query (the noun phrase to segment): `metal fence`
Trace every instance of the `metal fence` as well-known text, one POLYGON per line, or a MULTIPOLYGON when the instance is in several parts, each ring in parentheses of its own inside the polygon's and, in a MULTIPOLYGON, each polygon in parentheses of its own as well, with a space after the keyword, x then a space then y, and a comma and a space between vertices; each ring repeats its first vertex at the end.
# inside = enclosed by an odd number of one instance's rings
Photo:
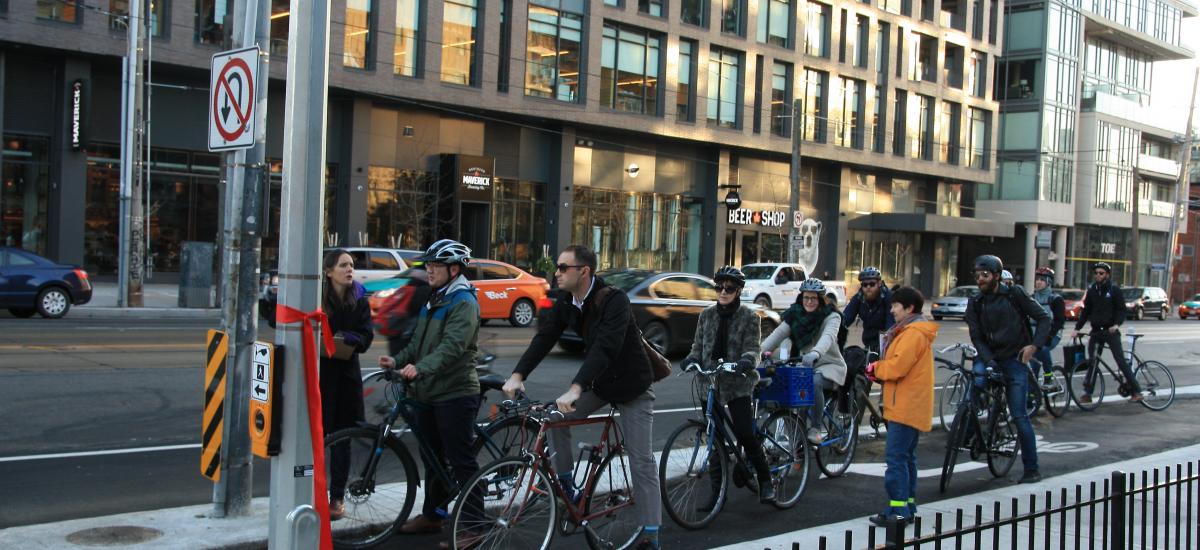
POLYGON ((1140 475, 1114 471, 1107 480, 1061 489, 1056 496, 1053 491, 1028 495, 1025 505, 1016 497, 1006 504, 995 500, 988 515, 983 505, 976 505, 972 514, 959 508, 952 514, 937 513, 932 519, 932 533, 927 518, 919 517, 908 527, 892 522, 883 530, 881 540, 875 528, 867 532, 864 540, 848 529, 840 542, 823 536, 815 541, 793 542, 792 550, 817 548, 823 550, 838 548, 850 549, 1015 550, 1053 549, 1064 550, 1131 550, 1136 549, 1191 550, 1200 546, 1200 460, 1142 471, 1140 475))

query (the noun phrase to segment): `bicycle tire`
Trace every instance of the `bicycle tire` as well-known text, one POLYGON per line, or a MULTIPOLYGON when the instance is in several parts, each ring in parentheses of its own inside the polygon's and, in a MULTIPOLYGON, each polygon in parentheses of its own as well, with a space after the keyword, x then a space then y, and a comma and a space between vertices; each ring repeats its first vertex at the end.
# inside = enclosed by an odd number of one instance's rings
POLYGON ((1141 362, 1134 374, 1135 378, 1142 390, 1143 396, 1142 405, 1151 410, 1158 411, 1164 410, 1172 404, 1176 394, 1176 385, 1172 372, 1160 362, 1151 360, 1141 362))
MULTIPOLYGON (((961 402, 965 396, 967 387, 965 377, 960 371, 953 370, 951 375, 943 384, 938 400, 938 416, 942 427, 948 434, 951 430, 951 424, 961 402)), ((936 361, 948 364, 953 364, 939 357, 936 361)))
MULTIPOLYGON (((395 534, 411 513, 420 479, 415 461, 407 449, 399 439, 388 433, 383 444, 392 453, 375 451, 379 433, 377 428, 355 427, 337 431, 325 438, 326 469, 331 469, 336 445, 347 444, 350 458, 344 496, 345 514, 341 520, 332 523, 333 544, 336 548, 349 549, 369 548, 382 543, 395 534), (374 466, 370 468, 370 458, 379 457, 374 466)), ((334 477, 330 470, 327 474, 332 488, 334 477)))
POLYGON ((947 441, 939 484, 939 492, 946 493, 953 475, 959 453, 965 442, 967 429, 969 428, 972 413, 969 406, 961 406, 954 417, 947 441))
POLYGON ((821 471, 830 478, 838 477, 844 474, 853 460, 858 438, 855 420, 856 412, 844 413, 840 412, 837 400, 829 400, 822 421, 825 425, 826 438, 819 444, 815 446, 816 461, 821 471))
POLYGON ((1011 414, 1006 405, 1004 400, 996 398, 993 402, 993 406, 989 416, 989 428, 987 432, 987 462, 989 470, 994 477, 1003 477, 1011 470, 1019 450, 1018 435, 1011 414))
POLYGON ((729 465, 725 459, 727 455, 719 441, 713 441, 711 453, 708 444, 709 437, 706 424, 693 420, 680 425, 668 437, 664 445, 659 463, 659 478, 661 498, 668 515, 677 525, 690 530, 700 529, 708 525, 715 519, 722 509, 728 494, 729 476, 729 465), (716 505, 707 513, 699 511, 696 507, 709 502, 712 496, 715 480, 716 486, 716 505), (714 466, 720 478, 713 480, 714 466))
POLYGON ((1026 367, 1028 391, 1027 389, 1026 409, 1028 416, 1031 418, 1035 417, 1042 407, 1043 395, 1041 390, 1039 377, 1035 375, 1032 369, 1026 367))
POLYGON ((806 490, 811 468, 811 461, 806 426, 802 419, 791 410, 776 410, 759 427, 764 439, 763 446, 776 490, 776 499, 772 504, 779 509, 789 509, 797 504, 806 490))
POLYGON ((472 541, 476 547, 521 549, 536 548, 546 549, 551 546, 555 533, 559 506, 557 495, 546 468, 535 467, 523 458, 507 457, 495 461, 476 472, 464 485, 463 495, 478 492, 481 496, 480 504, 472 504, 472 498, 458 499, 450 518, 453 547, 458 549, 460 540, 472 541))
POLYGON ((589 547, 595 550, 623 550, 634 547, 641 533, 641 524, 631 505, 634 499, 626 457, 622 448, 620 452, 610 452, 601 463, 592 482, 592 486, 588 494, 585 514, 591 514, 593 509, 602 506, 601 510, 609 510, 606 515, 589 520, 584 530, 589 547), (612 472, 615 460, 620 471, 612 472))
POLYGON ((1055 386, 1055 390, 1048 392, 1043 391, 1043 397, 1046 409, 1051 415, 1057 418, 1061 417, 1066 413, 1069 408, 1071 401, 1070 393, 1067 387, 1067 381, 1062 367, 1057 365, 1052 368, 1052 379, 1055 386))
POLYGON ((1084 393, 1085 385, 1085 379, 1089 363, 1086 359, 1077 363, 1071 375, 1067 377, 1068 387, 1072 400, 1081 411, 1090 412, 1096 410, 1104 398, 1106 384, 1104 375, 1108 365, 1100 358, 1096 358, 1094 389, 1090 394, 1092 399, 1091 403, 1081 403, 1081 397, 1084 393))
POLYGON ((508 416, 496 420, 479 429, 487 437, 476 437, 472 447, 472 452, 481 466, 505 457, 520 457, 526 452, 535 439, 540 428, 535 421, 523 416, 508 416))

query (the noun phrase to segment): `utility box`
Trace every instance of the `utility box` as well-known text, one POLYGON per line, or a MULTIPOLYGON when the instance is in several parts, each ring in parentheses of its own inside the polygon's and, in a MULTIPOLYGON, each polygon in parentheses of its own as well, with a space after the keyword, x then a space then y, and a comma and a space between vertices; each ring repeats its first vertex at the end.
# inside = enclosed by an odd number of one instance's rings
POLYGON ((182 308, 212 308, 213 269, 215 244, 206 242, 184 242, 182 247, 178 296, 178 306, 182 308))

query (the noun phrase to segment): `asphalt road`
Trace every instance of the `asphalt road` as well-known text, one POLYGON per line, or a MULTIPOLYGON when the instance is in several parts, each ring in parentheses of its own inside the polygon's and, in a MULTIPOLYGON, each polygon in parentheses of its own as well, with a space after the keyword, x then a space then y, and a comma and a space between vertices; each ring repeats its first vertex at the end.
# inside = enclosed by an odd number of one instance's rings
MULTIPOLYGON (((212 485, 198 474, 204 332, 210 323, 191 321, 130 321, 114 319, 19 320, 0 315, 0 429, 0 485, 6 488, 5 504, 0 507, 0 528, 68 519, 210 502, 212 485)), ((1042 439, 1042 469, 1048 476, 1194 443, 1200 436, 1195 420, 1200 404, 1194 395, 1181 395, 1169 410, 1159 413, 1109 399, 1096 413, 1069 412, 1063 419, 1035 418, 1035 427, 1042 439)), ((716 524, 702 532, 686 532, 668 523, 664 528, 664 541, 674 547, 704 547, 747 540, 874 513, 882 502, 883 441, 863 437, 851 474, 837 480, 815 480, 796 509, 780 512, 758 506, 751 494, 737 491, 716 524)), ((1139 354, 1170 365, 1180 387, 1200 385, 1200 321, 1138 321, 1127 325, 1148 335, 1139 344, 1139 354)), ((658 446, 676 425, 693 415, 690 378, 674 377, 657 384, 655 439, 658 446)), ((525 348, 534 331, 493 324, 483 327, 481 346, 499 356, 494 371, 506 375, 525 348)), ((567 387, 579 359, 556 351, 534 374, 527 388, 534 398, 553 399, 567 387)), ((991 488, 1010 481, 992 479, 985 468, 957 474, 948 497, 991 488)), ((935 432, 922 438, 919 450, 922 468, 940 467, 944 435, 935 432)), ((938 346, 968 340, 964 324, 946 320, 938 337, 938 346)), ((255 464, 255 495, 267 495, 269 466, 261 460, 255 464)), ((937 477, 922 478, 919 494, 923 500, 938 500, 937 477)), ((263 329, 260 339, 273 340, 273 330, 263 329)), ((563 547, 583 542, 566 538, 563 547)), ((433 539, 413 539, 420 546, 433 539)), ((1020 476, 1019 464, 1009 476, 1020 476)))

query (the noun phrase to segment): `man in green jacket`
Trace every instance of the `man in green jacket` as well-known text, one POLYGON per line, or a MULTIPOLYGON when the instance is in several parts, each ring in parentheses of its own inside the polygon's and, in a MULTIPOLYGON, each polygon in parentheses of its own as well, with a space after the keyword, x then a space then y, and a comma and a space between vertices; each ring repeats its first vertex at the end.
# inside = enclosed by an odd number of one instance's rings
MULTIPOLYGON (((480 313, 475 289, 462 274, 470 260, 471 249, 458 242, 445 238, 432 244, 421 259, 427 267, 429 282, 433 289, 429 302, 421 311, 411 340, 406 347, 393 357, 380 357, 380 368, 393 369, 403 365, 399 372, 409 383, 408 397, 429 406, 415 409, 415 426, 439 460, 450 465, 457 483, 461 486, 477 471, 478 467, 472 450, 473 426, 480 404, 480 386, 475 370, 480 313)), ((427 485, 422 514, 406 522, 400 529, 405 534, 440 533, 447 514, 446 505, 455 495, 442 486, 433 466, 427 462, 425 476, 427 485)))

